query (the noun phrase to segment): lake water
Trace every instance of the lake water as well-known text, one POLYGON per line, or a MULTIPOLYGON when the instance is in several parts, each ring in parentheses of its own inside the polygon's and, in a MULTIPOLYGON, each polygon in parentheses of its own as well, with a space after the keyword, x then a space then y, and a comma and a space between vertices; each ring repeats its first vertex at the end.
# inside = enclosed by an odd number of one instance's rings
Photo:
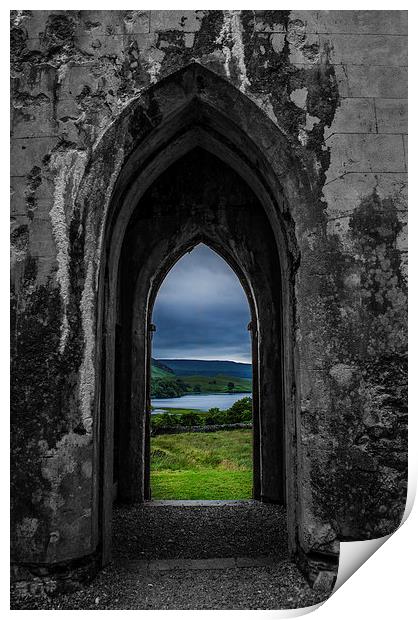
POLYGON ((162 409, 180 408, 189 409, 195 409, 203 411, 207 411, 211 408, 216 407, 222 410, 227 409, 232 406, 233 403, 242 398, 247 397, 252 397, 251 393, 247 393, 222 394, 218 393, 206 394, 189 394, 179 397, 174 398, 152 399, 151 403, 154 408, 153 413, 155 414, 161 412, 162 409))

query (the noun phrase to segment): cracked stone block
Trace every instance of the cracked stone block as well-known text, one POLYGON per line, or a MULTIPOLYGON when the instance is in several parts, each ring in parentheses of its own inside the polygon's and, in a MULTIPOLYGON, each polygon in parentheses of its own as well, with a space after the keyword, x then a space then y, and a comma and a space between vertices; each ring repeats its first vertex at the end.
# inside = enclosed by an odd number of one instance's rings
POLYGON ((334 133, 376 133, 376 124, 374 104, 373 100, 369 98, 341 98, 339 106, 336 111, 331 127, 326 127, 324 135, 326 139, 334 133))
POLYGON ((406 67, 396 67, 357 65, 347 64, 346 68, 347 76, 347 84, 344 90, 343 96, 358 97, 406 98, 408 85, 407 75, 407 71, 406 67))
POLYGON ((331 162, 327 174, 327 180, 331 181, 345 174, 353 172, 405 172, 402 136, 396 135, 364 134, 335 134, 326 142, 331 149, 331 162))
MULTIPOLYGON (((380 65, 396 67, 401 66, 406 66, 407 62, 407 48, 403 36, 381 35, 342 35, 336 34, 332 36, 332 45, 330 55, 331 62, 337 64, 372 65, 380 65)), ((321 42, 326 39, 330 35, 321 35, 321 42)))
POLYGON ((377 125, 380 133, 401 133, 406 134, 408 131, 408 103, 407 99, 382 99, 375 99, 377 125))

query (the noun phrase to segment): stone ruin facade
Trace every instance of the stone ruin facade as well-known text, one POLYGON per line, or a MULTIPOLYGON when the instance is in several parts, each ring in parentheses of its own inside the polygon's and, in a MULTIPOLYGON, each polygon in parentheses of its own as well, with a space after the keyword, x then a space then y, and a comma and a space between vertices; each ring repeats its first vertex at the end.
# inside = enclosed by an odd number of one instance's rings
POLYGON ((335 573, 340 542, 380 537, 393 532, 402 519, 407 489, 406 417, 406 161, 407 15, 406 11, 11 11, 12 185, 11 265, 12 269, 12 422, 11 427, 12 579, 18 589, 34 581, 52 591, 63 578, 80 581, 110 561, 111 512, 116 475, 119 496, 130 502, 149 498, 147 419, 150 309, 163 276, 183 253, 202 240, 221 254, 234 269, 248 294, 252 315, 254 377, 255 498, 287 505, 290 551, 313 583, 335 573))

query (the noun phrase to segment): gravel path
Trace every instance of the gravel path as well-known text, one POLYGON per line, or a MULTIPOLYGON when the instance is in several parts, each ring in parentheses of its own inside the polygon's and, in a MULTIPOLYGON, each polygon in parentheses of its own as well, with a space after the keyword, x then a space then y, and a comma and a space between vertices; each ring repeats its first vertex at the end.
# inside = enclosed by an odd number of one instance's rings
POLYGON ((152 559, 157 558, 196 558, 274 555, 280 559, 287 558, 287 541, 286 512, 283 507, 247 501, 214 505, 165 505, 159 502, 131 507, 116 507, 114 513, 114 534, 113 557, 116 562, 122 558, 152 559))
POLYGON ((283 508, 251 502, 241 502, 234 505, 204 506, 177 506, 151 505, 115 508, 114 517, 114 556, 112 564, 105 569, 90 583, 77 592, 54 597, 12 602, 12 609, 276 609, 311 606, 325 599, 323 595, 311 589, 295 565, 288 560, 286 549, 286 516, 283 508))
POLYGON ((39 599, 19 604, 14 609, 142 609, 277 609, 302 607, 314 605, 324 598, 310 589, 294 565, 287 561, 274 567, 260 567, 220 570, 205 570, 197 571, 179 570, 171 572, 134 572, 118 567, 108 567, 88 586, 73 594, 58 596, 52 599, 39 599))

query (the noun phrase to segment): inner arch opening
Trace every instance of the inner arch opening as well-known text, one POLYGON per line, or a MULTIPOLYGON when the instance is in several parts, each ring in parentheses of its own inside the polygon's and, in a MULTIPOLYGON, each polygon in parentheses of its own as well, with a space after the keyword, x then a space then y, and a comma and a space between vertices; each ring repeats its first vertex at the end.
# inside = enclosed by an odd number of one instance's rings
POLYGON ((210 499, 215 500, 248 499, 253 497, 252 402, 252 347, 248 329, 251 319, 251 311, 247 296, 235 272, 220 255, 203 243, 199 243, 177 261, 166 276, 157 293, 152 315, 152 349, 150 381, 151 405, 150 418, 151 440, 151 483, 150 495, 152 499, 210 499))

